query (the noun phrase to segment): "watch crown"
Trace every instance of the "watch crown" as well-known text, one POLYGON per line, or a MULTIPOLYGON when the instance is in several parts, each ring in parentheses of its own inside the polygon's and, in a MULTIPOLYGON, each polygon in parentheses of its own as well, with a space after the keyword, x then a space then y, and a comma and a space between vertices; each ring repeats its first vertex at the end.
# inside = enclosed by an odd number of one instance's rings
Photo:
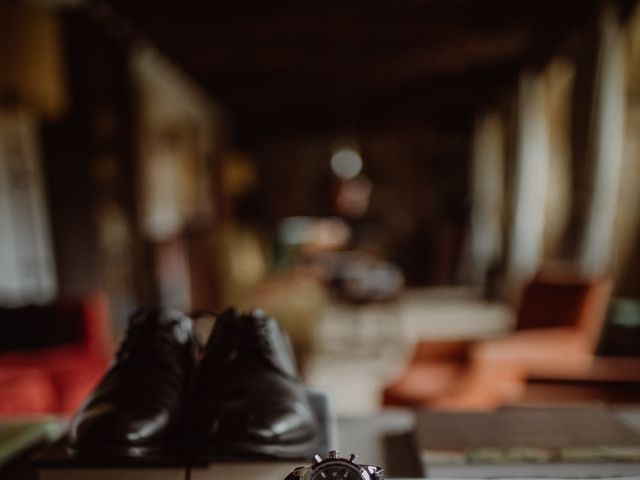
POLYGON ((349 457, 349 460, 352 464, 357 459, 357 455, 352 453, 351 453, 349 457))
POLYGON ((321 456, 316 454, 313 458, 313 464, 316 465, 322 462, 323 460, 321 456))
POLYGON ((338 452, 335 450, 333 450, 329 452, 329 458, 334 459, 336 459, 338 455, 338 452))

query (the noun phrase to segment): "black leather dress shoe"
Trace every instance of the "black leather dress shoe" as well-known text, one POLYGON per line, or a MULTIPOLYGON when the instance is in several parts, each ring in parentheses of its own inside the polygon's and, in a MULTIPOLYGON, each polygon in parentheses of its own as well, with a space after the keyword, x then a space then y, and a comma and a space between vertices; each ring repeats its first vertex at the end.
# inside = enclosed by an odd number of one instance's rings
POLYGON ((218 318, 206 346, 197 376, 193 397, 194 404, 192 429, 202 455, 223 454, 256 455, 278 458, 310 458, 318 446, 320 435, 317 421, 307 397, 306 389, 299 379, 288 339, 275 320, 258 310, 240 316, 233 310, 228 310, 218 318))
POLYGON ((145 457, 174 452, 176 440, 180 437, 185 425, 184 410, 196 367, 198 348, 191 319, 178 311, 158 308, 141 310, 132 316, 125 338, 111 367, 74 417, 71 425, 69 447, 74 453, 105 456, 145 457))

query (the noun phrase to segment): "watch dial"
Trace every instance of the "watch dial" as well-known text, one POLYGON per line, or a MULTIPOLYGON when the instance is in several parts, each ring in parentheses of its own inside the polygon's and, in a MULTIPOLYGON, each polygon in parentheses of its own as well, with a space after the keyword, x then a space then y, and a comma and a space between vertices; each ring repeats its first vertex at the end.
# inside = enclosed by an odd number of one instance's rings
POLYGON ((317 471, 313 473, 311 480, 363 480, 363 478, 359 471, 354 467, 348 464, 335 462, 337 463, 320 466, 317 471))

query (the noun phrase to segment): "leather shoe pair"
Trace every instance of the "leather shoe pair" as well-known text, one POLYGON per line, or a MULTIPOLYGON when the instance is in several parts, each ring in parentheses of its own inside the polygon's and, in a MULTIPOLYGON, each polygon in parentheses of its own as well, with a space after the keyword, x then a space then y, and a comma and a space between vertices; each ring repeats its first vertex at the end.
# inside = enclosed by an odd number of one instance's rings
POLYGON ((319 431, 316 418, 307 398, 306 391, 298 376, 287 337, 274 319, 258 310, 243 315, 229 309, 218 317, 204 349, 200 353, 191 318, 176 310, 164 309, 145 309, 132 316, 127 333, 112 365, 71 422, 69 445, 73 453, 114 457, 153 457, 179 453, 208 456, 222 454, 267 456, 277 458, 302 458, 312 455, 319 442, 319 431))

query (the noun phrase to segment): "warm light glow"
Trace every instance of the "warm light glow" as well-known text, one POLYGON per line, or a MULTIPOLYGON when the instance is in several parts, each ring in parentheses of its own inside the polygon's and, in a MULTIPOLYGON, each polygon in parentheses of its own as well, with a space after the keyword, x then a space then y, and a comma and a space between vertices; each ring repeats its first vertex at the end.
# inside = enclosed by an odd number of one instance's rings
POLYGON ((334 152, 331 159, 331 167, 336 176, 343 179, 350 179, 356 177, 362 169, 362 160, 360 154, 355 150, 351 148, 341 148, 334 152))

